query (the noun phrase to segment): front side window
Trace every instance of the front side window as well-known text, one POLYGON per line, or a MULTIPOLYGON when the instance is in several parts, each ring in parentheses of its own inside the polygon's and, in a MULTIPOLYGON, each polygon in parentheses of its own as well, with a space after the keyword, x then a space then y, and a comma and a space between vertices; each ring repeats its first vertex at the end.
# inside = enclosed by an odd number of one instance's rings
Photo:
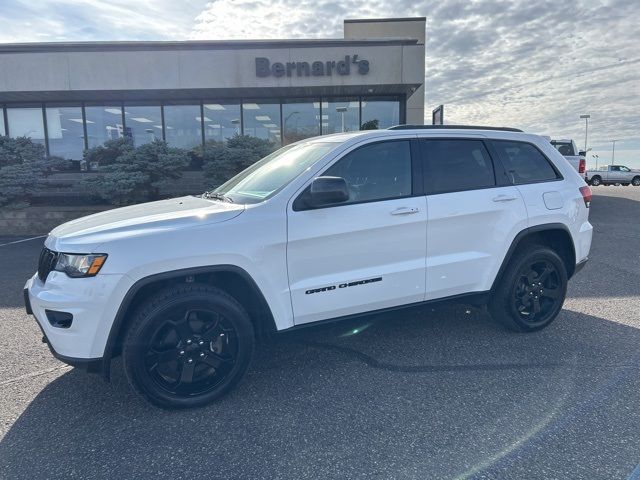
POLYGON ((422 144, 424 159, 424 177, 426 192, 430 194, 435 194, 492 187, 496 185, 492 161, 482 141, 478 140, 456 139, 437 139, 433 140, 424 140, 422 144))
POLYGON ((499 155, 506 171, 507 175, 513 184, 524 184, 555 180, 559 177, 556 172, 547 159, 536 147, 528 143, 513 141, 493 140, 493 144, 499 155))
POLYGON ((213 191, 230 198, 234 203, 249 204, 259 203, 274 195, 293 180, 305 170, 335 147, 337 143, 311 143, 286 146, 269 155, 237 175, 213 191))
POLYGON ((625 172, 630 172, 630 169, 624 166, 621 166, 620 169, 620 171, 625 172))
POLYGON ((361 147, 349 153, 339 160, 322 174, 322 176, 332 176, 345 178, 349 191, 349 200, 341 205, 353 203, 382 200, 410 196, 412 192, 412 181, 410 143, 407 139, 398 141, 388 141, 371 144, 361 147))

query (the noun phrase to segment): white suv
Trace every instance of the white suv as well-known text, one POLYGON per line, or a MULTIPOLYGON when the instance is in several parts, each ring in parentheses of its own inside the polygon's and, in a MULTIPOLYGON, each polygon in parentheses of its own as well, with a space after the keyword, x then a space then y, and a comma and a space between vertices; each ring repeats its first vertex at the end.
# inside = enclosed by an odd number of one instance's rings
POLYGON ((591 194, 583 179, 546 139, 515 130, 484 127, 426 127, 402 126, 384 130, 331 135, 306 140, 279 149, 210 193, 115 209, 73 221, 55 228, 46 240, 37 272, 25 285, 26 310, 35 316, 54 355, 65 362, 109 375, 111 359, 121 353, 130 384, 157 406, 176 408, 203 405, 230 390, 246 372, 258 334, 412 305, 451 299, 486 306, 493 317, 517 331, 534 331, 549 325, 561 310, 569 278, 583 266, 588 257, 593 232, 588 217, 591 194))

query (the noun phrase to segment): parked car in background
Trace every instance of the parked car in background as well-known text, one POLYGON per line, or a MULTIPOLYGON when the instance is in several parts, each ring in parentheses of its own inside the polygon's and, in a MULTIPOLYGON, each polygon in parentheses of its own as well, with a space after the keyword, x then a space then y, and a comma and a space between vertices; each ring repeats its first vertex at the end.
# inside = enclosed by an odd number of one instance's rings
POLYGON ((585 180, 592 186, 615 184, 640 186, 640 170, 633 170, 625 166, 619 165, 604 165, 595 170, 588 170, 585 174, 585 180))
POLYGON ((576 144, 573 140, 565 139, 560 140, 550 140, 550 143, 562 154, 578 173, 585 173, 586 167, 585 152, 578 151, 576 144))

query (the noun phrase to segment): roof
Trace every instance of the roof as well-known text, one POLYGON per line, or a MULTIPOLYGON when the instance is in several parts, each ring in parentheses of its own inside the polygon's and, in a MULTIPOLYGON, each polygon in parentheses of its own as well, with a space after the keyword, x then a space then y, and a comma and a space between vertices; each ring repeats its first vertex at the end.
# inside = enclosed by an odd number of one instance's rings
POLYGON ((218 50, 241 49, 288 48, 316 48, 320 46, 370 46, 393 45, 416 45, 419 40, 408 38, 378 38, 376 39, 292 39, 270 40, 219 40, 197 41, 117 41, 105 42, 101 41, 91 42, 50 42, 16 43, 0 44, 0 53, 70 52, 81 51, 150 51, 173 50, 218 50))

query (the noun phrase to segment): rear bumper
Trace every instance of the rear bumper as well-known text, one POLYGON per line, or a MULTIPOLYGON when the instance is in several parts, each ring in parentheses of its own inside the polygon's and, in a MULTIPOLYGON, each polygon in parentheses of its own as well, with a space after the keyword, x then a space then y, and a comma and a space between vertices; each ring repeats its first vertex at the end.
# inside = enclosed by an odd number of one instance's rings
POLYGON ((576 264, 573 275, 577 274, 579 272, 584 268, 586 264, 589 259, 589 257, 586 257, 576 264))

